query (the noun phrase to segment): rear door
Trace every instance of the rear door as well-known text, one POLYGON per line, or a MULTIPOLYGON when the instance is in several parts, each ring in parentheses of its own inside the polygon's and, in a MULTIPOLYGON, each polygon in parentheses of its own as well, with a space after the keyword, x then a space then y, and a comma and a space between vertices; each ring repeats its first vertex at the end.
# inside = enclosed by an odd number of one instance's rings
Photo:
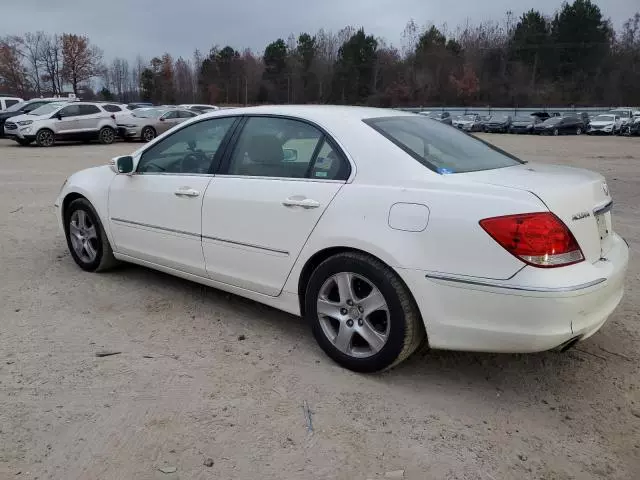
POLYGON ((158 134, 163 133, 181 122, 185 120, 179 118, 178 110, 172 110, 162 115, 157 123, 156 128, 158 134))
POLYGON ((80 112, 79 121, 79 133, 91 134, 92 133, 97 133, 98 128, 101 119, 107 116, 108 114, 95 105, 79 105, 80 112))
POLYGON ((208 275, 214 280, 271 296, 277 296, 281 291, 297 257, 323 213, 350 175, 350 165, 342 153, 325 133, 315 126, 298 119, 264 116, 253 116, 248 118, 237 136, 237 142, 208 188, 203 205, 203 249, 208 275))

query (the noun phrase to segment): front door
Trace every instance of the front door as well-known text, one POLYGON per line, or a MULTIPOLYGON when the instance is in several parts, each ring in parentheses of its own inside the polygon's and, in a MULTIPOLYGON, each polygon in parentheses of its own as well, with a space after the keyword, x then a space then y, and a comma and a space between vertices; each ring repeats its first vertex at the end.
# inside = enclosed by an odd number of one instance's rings
POLYGON ((156 128, 158 134, 164 133, 166 131, 185 120, 179 118, 178 110, 172 110, 162 115, 159 120, 158 124, 156 128))
POLYGON ((203 198, 212 177, 211 168, 219 153, 219 146, 235 122, 236 118, 218 118, 192 124, 153 144, 140 155, 134 175, 117 175, 111 183, 109 197, 109 218, 116 252, 164 266, 201 276, 207 276, 201 244, 201 214, 203 198))
POLYGON ((55 134, 61 137, 70 136, 76 134, 80 127, 80 106, 76 104, 71 104, 58 111, 59 118, 53 124, 55 134))
POLYGON ((233 150, 210 185, 204 198, 202 241, 208 275, 214 280, 271 296, 278 296, 300 252, 324 211, 348 178, 350 171, 349 163, 328 137, 315 127, 299 120, 264 116, 249 117, 233 150))

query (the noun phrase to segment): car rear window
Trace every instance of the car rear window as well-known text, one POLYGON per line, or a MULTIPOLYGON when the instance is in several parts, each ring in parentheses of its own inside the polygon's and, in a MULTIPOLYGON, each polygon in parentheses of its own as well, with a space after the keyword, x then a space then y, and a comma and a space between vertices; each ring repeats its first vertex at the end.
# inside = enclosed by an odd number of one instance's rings
POLYGON ((120 106, 110 104, 106 104, 102 106, 105 111, 110 112, 119 112, 123 110, 119 107, 120 106))
POLYGON ((387 117, 366 119, 364 122, 428 168, 442 174, 470 172, 508 167, 525 163, 512 155, 496 147, 467 134, 443 124, 430 121, 424 117, 414 116, 393 116, 387 117))

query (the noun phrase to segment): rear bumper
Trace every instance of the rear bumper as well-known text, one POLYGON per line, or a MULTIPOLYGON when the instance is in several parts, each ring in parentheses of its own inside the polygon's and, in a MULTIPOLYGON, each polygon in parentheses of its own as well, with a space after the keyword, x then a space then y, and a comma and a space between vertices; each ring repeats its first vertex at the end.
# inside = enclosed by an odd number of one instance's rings
MULTIPOLYGON (((520 353, 544 351, 556 348, 575 337, 586 339, 599 330, 622 299, 629 252, 626 242, 614 233, 616 239, 605 260, 573 270, 575 282, 567 282, 566 267, 557 271, 558 282, 536 283, 532 280, 540 269, 527 266, 511 279, 503 281, 457 276, 407 269, 397 270, 412 292, 422 314, 431 348, 474 351, 520 353), (583 275, 589 271, 588 278, 583 275)), ((547 270, 541 278, 552 278, 555 274, 547 270)))
POLYGON ((135 138, 140 137, 140 129, 138 128, 118 126, 117 131, 117 135, 121 138, 135 138))

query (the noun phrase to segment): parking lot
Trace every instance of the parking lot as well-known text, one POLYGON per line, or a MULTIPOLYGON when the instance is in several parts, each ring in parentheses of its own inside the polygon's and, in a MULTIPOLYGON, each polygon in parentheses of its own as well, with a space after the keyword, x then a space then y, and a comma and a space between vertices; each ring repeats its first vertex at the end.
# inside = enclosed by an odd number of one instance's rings
POLYGON ((401 469, 409 479, 640 479, 640 138, 546 137, 495 134, 481 137, 527 160, 586 167, 605 174, 614 200, 614 228, 629 241, 632 253, 625 300, 598 334, 564 354, 501 355, 422 351, 396 369, 379 375, 359 375, 337 367, 323 354, 302 320, 244 299, 140 267, 130 265, 99 275, 82 272, 71 259, 53 214, 53 202, 66 176, 82 168, 102 164, 112 157, 131 152, 139 144, 65 145, 48 148, 24 147, 0 138, 0 267, 0 479, 133 479, 278 478, 376 479, 401 469), (313 432, 309 432, 302 404, 310 406, 313 432), (98 351, 122 352, 114 356, 96 357, 98 351), (214 466, 202 465, 210 457, 214 466))

